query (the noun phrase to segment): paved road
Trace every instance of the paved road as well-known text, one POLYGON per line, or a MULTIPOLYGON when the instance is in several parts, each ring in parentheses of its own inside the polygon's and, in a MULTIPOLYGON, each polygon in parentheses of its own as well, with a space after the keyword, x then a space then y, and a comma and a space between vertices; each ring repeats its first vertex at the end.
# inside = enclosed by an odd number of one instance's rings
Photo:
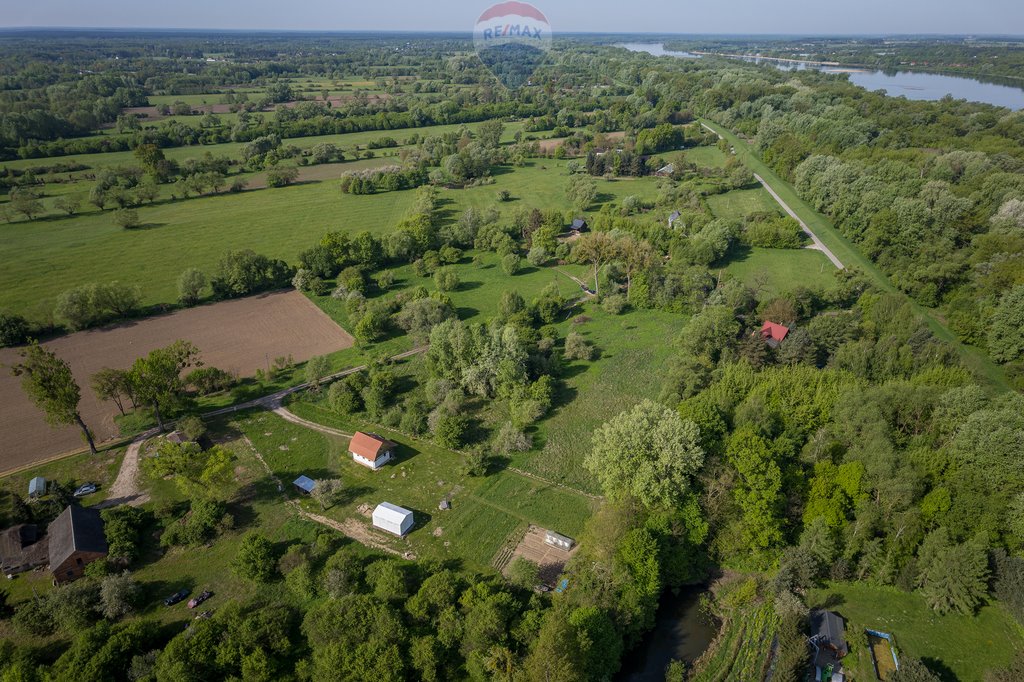
POLYGON ((776 192, 760 175, 754 173, 754 176, 788 214, 799 223, 802 229, 811 239, 814 245, 812 248, 823 252, 836 267, 841 270, 845 269, 844 265, 833 253, 817 236, 797 214, 776 192))
MULTIPOLYGON (((777 193, 760 175, 754 172, 754 176, 760 184, 764 187, 786 212, 789 215, 799 223, 803 231, 812 239, 813 245, 811 248, 818 250, 825 254, 836 267, 841 270, 846 269, 843 264, 827 246, 823 243, 797 214, 777 193)), ((700 125, 717 136, 719 140, 724 139, 723 136, 702 121, 700 125)))

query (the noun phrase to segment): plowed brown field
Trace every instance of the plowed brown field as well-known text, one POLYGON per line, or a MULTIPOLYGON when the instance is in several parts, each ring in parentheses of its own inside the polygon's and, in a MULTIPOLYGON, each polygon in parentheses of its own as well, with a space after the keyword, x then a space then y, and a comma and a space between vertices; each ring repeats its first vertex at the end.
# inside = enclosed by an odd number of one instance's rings
MULTIPOLYGON (((292 355, 296 362, 349 347, 354 343, 353 339, 301 293, 287 290, 178 311, 173 313, 65 336, 43 344, 69 362, 82 391, 81 413, 100 441, 118 435, 114 419, 118 409, 111 403, 100 403, 90 388, 89 377, 103 367, 127 368, 139 357, 179 339, 191 341, 199 348, 204 364, 237 373, 241 377, 250 376, 276 357, 292 355)), ((80 431, 74 427, 55 429, 47 425, 41 413, 26 397, 17 378, 12 376, 7 366, 19 361, 16 349, 1 349, 0 355, 0 418, 0 472, 12 470, 83 446, 80 431)))

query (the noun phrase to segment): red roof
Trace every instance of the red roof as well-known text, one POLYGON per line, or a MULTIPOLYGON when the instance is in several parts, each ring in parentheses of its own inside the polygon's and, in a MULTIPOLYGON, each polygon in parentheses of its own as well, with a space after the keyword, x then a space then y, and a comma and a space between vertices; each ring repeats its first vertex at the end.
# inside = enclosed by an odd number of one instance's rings
POLYGON ((761 330, 762 339, 771 340, 782 342, 790 330, 786 327, 766 320, 761 330))
POLYGON ((393 447, 395 444, 375 434, 370 434, 362 432, 356 432, 352 438, 349 445, 349 452, 359 456, 370 461, 376 461, 379 455, 393 447))

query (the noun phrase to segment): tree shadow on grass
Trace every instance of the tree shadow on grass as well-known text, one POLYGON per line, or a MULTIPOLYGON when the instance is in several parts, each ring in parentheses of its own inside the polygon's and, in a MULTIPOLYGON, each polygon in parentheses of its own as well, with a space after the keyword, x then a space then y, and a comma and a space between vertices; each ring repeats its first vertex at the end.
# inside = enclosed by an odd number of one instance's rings
POLYGON ((822 601, 818 604, 818 608, 829 609, 833 609, 841 606, 846 603, 844 596, 839 593, 832 592, 826 595, 822 601))
POLYGON ((929 670, 937 676, 944 682, 955 682, 959 679, 955 673, 944 663, 936 659, 927 657, 921 659, 921 663, 929 670))
POLYGON ((466 306, 461 306, 456 309, 457 316, 461 320, 466 320, 476 316, 480 314, 480 311, 478 309, 466 306))
POLYGON ((483 283, 479 281, 462 281, 455 290, 460 292, 473 290, 482 287, 483 283))
POLYGON ((135 232, 148 230, 161 228, 167 226, 169 223, 157 222, 151 222, 149 223, 143 223, 131 228, 125 228, 126 231, 135 232))

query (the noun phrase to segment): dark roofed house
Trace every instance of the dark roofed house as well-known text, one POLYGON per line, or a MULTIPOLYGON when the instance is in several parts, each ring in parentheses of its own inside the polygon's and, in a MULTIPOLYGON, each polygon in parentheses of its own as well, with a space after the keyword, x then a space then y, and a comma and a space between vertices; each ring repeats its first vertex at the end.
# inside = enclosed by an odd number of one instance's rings
POLYGON ((785 339, 789 332, 789 328, 769 321, 765 321, 760 333, 763 340, 772 348, 777 348, 780 343, 785 339))
POLYGON ((577 218, 573 220, 570 228, 572 232, 579 234, 588 230, 589 228, 587 221, 583 218, 577 218))
POLYGON ((38 528, 33 524, 21 524, 0 532, 0 571, 7 576, 30 570, 36 567, 46 565, 48 561, 48 545, 47 538, 38 539, 38 528))
POLYGON ((811 636, 809 640, 814 650, 814 659, 813 663, 816 669, 816 679, 821 680, 824 672, 829 672, 825 677, 835 682, 842 682, 844 675, 842 670, 841 659, 848 654, 848 646, 845 640, 845 624, 841 616, 832 611, 822 610, 815 610, 810 613, 811 636))
POLYGON ((75 580, 82 575, 86 566, 91 563, 107 556, 108 548, 104 533, 103 523, 98 510, 70 505, 48 526, 50 570, 56 582, 63 582, 75 580))

